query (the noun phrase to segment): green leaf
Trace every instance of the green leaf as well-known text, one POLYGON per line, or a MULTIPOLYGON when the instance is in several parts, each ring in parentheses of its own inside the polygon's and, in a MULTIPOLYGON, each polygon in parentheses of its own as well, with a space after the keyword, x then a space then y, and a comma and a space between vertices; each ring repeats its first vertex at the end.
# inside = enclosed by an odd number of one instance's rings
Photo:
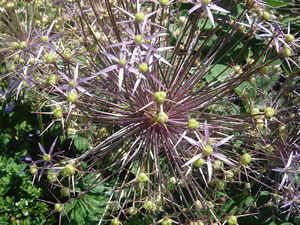
POLYGON ((77 149, 82 152, 86 150, 87 150, 88 146, 88 138, 79 134, 76 134, 74 140, 74 144, 77 149))
POLYGON ((264 0, 269 6, 273 7, 277 7, 286 5, 290 4, 288 2, 284 2, 276 0, 264 0))
POLYGON ((279 225, 293 225, 293 224, 289 222, 284 222, 286 223, 282 223, 279 225))
POLYGON ((295 225, 300 225, 300 216, 296 216, 294 219, 294 221, 295 225))
POLYGON ((266 196, 270 195, 270 192, 268 191, 261 191, 260 194, 260 196, 266 196))

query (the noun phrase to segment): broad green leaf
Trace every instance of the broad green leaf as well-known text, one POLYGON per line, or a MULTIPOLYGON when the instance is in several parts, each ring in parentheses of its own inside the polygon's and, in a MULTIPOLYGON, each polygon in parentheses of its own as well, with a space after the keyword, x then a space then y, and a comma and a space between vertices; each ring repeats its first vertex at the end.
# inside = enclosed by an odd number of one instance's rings
POLYGON ((284 2, 276 0, 264 0, 269 6, 276 7, 287 5, 290 4, 288 2, 284 2))
POLYGON ((88 147, 88 138, 79 134, 76 134, 74 140, 74 144, 77 149, 82 152, 85 151, 88 147))

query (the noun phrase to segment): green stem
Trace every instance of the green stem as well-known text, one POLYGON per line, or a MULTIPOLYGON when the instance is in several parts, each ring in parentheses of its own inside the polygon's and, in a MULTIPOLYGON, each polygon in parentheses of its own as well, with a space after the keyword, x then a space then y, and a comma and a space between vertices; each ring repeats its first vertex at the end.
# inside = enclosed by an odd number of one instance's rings
MULTIPOLYGON (((41 133, 44 129, 42 118, 42 114, 39 114, 38 117, 38 122, 39 130, 41 133)), ((43 135, 40 135, 40 142, 43 147, 44 145, 44 140, 43 135)), ((41 113, 41 110, 40 111, 41 113)))

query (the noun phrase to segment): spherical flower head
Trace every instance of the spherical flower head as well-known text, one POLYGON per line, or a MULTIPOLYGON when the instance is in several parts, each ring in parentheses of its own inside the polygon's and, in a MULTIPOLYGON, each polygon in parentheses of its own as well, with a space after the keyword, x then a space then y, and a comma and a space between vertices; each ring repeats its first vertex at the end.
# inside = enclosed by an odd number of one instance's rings
POLYGON ((142 43, 143 39, 142 35, 136 35, 134 39, 135 43, 140 44, 142 43))
POLYGON ((275 114, 276 113, 274 109, 270 107, 267 107, 264 111, 265 115, 269 118, 272 118, 275 114))
POLYGON ((249 153, 245 153, 241 156, 240 161, 241 165, 245 165, 244 166, 249 164, 251 161, 251 155, 249 153))
POLYGON ((190 119, 188 122, 188 127, 190 130, 194 130, 198 128, 199 127, 199 123, 194 119, 190 119))
POLYGON ((111 225, 119 225, 120 224, 120 220, 116 218, 115 218, 111 221, 111 225))
POLYGON ((164 102, 166 97, 166 93, 162 91, 158 92, 155 92, 154 95, 155 100, 159 103, 163 103, 164 102))
POLYGON ((48 40, 48 36, 44 35, 41 37, 41 42, 46 43, 48 40))
POLYGON ((260 110, 257 108, 252 108, 251 113, 251 114, 254 119, 258 119, 262 116, 260 115, 256 115, 260 113, 260 110))
POLYGON ((144 20, 145 16, 143 12, 138 12, 137 14, 136 12, 135 18, 137 22, 142 22, 144 20))
POLYGON ((164 123, 168 121, 168 115, 167 114, 163 112, 159 112, 157 116, 157 117, 156 121, 160 123, 164 123))
POLYGON ((51 156, 48 154, 44 154, 43 157, 42 157, 45 162, 49 162, 51 160, 51 156))
POLYGON ((146 63, 143 63, 139 65, 138 70, 142 73, 146 73, 148 71, 148 67, 146 63))
POLYGON ((56 203, 54 208, 55 208, 56 213, 57 212, 61 212, 63 209, 63 205, 59 203, 56 203))
POLYGON ((150 200, 149 200, 145 202, 143 207, 145 207, 143 208, 147 211, 153 211, 155 204, 150 200))
POLYGON ((162 5, 163 7, 167 5, 169 1, 170 0, 160 0, 161 7, 162 5))
POLYGON ((59 107, 56 107, 53 111, 53 116, 58 119, 62 118, 63 114, 63 112, 62 108, 58 106, 59 107))
POLYGON ((30 173, 34 175, 35 174, 38 172, 38 169, 36 165, 31 165, 30 168, 30 173))
POLYGON ((213 149, 211 145, 205 145, 205 147, 203 151, 206 156, 211 155, 213 153, 213 149))
POLYGON ((285 41, 288 42, 293 42, 295 38, 294 37, 293 35, 289 34, 287 34, 285 38, 285 41))
POLYGON ((237 224, 237 220, 236 216, 231 216, 227 219, 228 225, 233 225, 237 224))
POLYGON ((74 175, 76 171, 74 166, 73 165, 69 163, 70 164, 67 164, 63 170, 63 174, 67 176, 73 176, 74 175))
POLYGON ((169 218, 164 218, 161 224, 164 225, 172 225, 172 220, 169 218))
POLYGON ((69 102, 74 103, 78 98, 78 96, 76 92, 72 92, 70 93, 69 93, 67 97, 69 101, 69 102))
POLYGON ((147 183, 149 180, 148 176, 144 173, 143 172, 141 173, 137 176, 137 181, 140 183, 147 183))
POLYGON ((202 158, 200 158, 196 160, 193 164, 193 166, 198 168, 202 166, 203 164, 204 166, 205 160, 202 158))

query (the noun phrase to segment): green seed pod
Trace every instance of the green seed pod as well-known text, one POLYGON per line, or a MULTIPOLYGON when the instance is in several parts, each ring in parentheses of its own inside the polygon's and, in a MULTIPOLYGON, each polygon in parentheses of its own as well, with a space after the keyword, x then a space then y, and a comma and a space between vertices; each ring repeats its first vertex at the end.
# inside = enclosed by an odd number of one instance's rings
POLYGON ((119 61, 119 65, 124 66, 126 65, 126 60, 121 58, 119 61))
POLYGON ((216 183, 216 187, 218 191, 223 191, 225 189, 226 185, 226 183, 221 181, 216 183))
POLYGON ((136 35, 134 39, 135 43, 140 44, 143 42, 143 37, 140 35, 136 35))
POLYGON ((195 202, 195 206, 199 209, 201 209, 199 210, 203 209, 203 206, 200 200, 196 200, 195 202))
POLYGON ((46 62, 52 64, 56 62, 55 55, 51 53, 47 54, 45 58, 46 62))
POLYGON ((23 41, 19 43, 19 48, 21 49, 25 49, 27 47, 27 43, 24 41, 23 41))
POLYGON ((143 208, 147 211, 153 211, 153 210, 155 206, 155 204, 150 200, 149 200, 145 202, 143 208))
POLYGON ((251 155, 248 153, 244 153, 241 157, 240 161, 241 165, 246 166, 244 165, 248 165, 251 161, 251 155))
POLYGON ((120 225, 120 220, 116 218, 115 218, 111 221, 111 225, 120 225))
POLYGON ((169 218, 164 218, 164 219, 161 224, 164 225, 172 225, 172 220, 169 218))
POLYGON ((202 158, 200 158, 196 160, 193 164, 193 166, 197 167, 198 168, 202 166, 203 164, 204 166, 205 160, 202 158))
POLYGON ((143 12, 138 12, 137 14, 136 12, 135 18, 137 22, 142 22, 144 20, 145 16, 143 12))
POLYGON ((294 37, 293 35, 289 34, 287 36, 286 34, 285 41, 288 42, 293 42, 295 38, 294 37))
POLYGON ((56 181, 57 177, 55 173, 49 173, 47 176, 48 181, 52 183, 56 181))
POLYGON ((61 212, 63 209, 63 205, 59 203, 56 203, 54 208, 55 208, 56 213, 57 212, 61 212))
POLYGON ((142 73, 146 73, 148 71, 148 67, 146 63, 143 63, 139 65, 138 70, 142 73))
POLYGON ((133 215, 137 214, 137 208, 133 207, 130 207, 128 211, 128 214, 133 215))
POLYGON ((203 151, 206 156, 211 155, 213 153, 213 149, 211 145, 206 145, 203 151))
POLYGON ((156 122, 157 121, 159 123, 164 123, 168 121, 168 115, 167 114, 163 112, 159 112, 157 116, 156 122))
POLYGON ((269 13, 265 11, 264 13, 263 11, 263 16, 262 14, 263 19, 268 20, 272 17, 271 16, 269 13))
POLYGON ((160 3, 162 7, 166 6, 168 4, 169 0, 160 0, 160 3))
POLYGON ((159 103, 163 103, 165 101, 166 97, 166 93, 162 91, 158 92, 155 92, 154 95, 155 100, 159 103))
POLYGON ((251 110, 251 114, 254 119, 258 119, 262 116, 260 115, 256 115, 260 113, 259 108, 252 108, 251 110))
POLYGON ((67 97, 69 101, 69 102, 74 103, 78 98, 78 96, 76 92, 72 92, 68 94, 67 97))
POLYGON ((187 18, 183 16, 180 16, 178 20, 181 25, 185 24, 187 22, 187 18))
POLYGON ((44 154, 43 157, 42 157, 45 162, 47 162, 51 161, 51 156, 48 154, 44 154))
POLYGON ((38 169, 36 165, 31 165, 30 168, 30 173, 34 175, 35 174, 38 172, 38 169))
POLYGON ((69 165, 68 163, 62 171, 63 175, 66 176, 72 176, 74 175, 76 171, 75 167, 71 164, 69 162, 69 165))
POLYGON ((55 74, 50 74, 47 78, 47 83, 51 85, 55 85, 57 81, 57 78, 55 74))
POLYGON ((65 197, 69 196, 70 192, 69 188, 64 187, 63 186, 60 190, 61 195, 65 197))
POLYGON ((264 111, 265 115, 269 118, 272 118, 275 114, 276 113, 274 109, 270 107, 267 107, 264 111))
POLYGON ((137 176, 137 181, 140 183, 147 183, 149 180, 148 176, 144 173, 143 172, 141 173, 137 176))
POLYGON ((41 37, 41 42, 46 43, 48 40, 48 36, 44 35, 41 37))
POLYGON ((236 216, 231 216, 227 219, 228 225, 233 225, 237 224, 237 220, 236 216))
POLYGON ((222 169, 224 165, 223 161, 219 160, 215 160, 213 166, 216 171, 221 170, 222 169))
POLYGON ((62 118, 63 116, 63 111, 61 107, 60 106, 56 107, 53 111, 53 116, 58 119, 62 118))
POLYGON ((190 130, 194 130, 198 128, 199 127, 199 123, 194 119, 190 119, 188 122, 188 127, 190 130))

